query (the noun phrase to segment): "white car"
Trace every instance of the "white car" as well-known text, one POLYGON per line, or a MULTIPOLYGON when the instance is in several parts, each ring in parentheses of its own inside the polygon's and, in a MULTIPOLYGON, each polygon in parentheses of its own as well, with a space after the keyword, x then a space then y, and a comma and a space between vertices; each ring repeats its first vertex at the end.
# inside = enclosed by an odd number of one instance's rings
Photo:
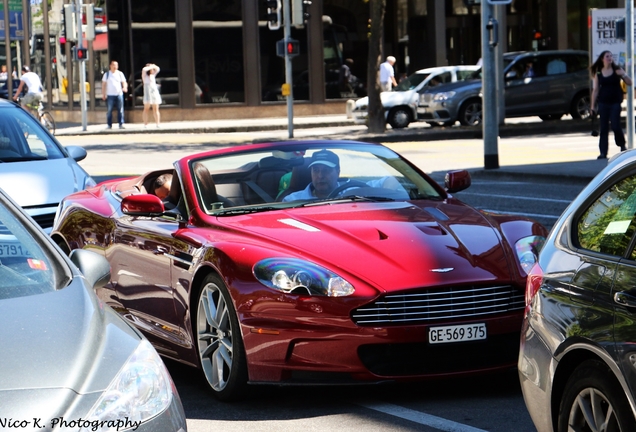
MULTIPOLYGON (((468 78, 481 67, 474 65, 462 65, 460 66, 452 66, 436 67, 419 70, 405 79, 391 92, 382 92, 380 96, 384 108, 387 122, 395 129, 407 127, 413 121, 417 121, 417 109, 420 92, 432 86, 459 81, 468 78)), ((356 123, 366 123, 368 115, 368 96, 354 101, 348 101, 350 115, 356 123)))
POLYGON ((90 176, 77 162, 83 160, 87 155, 86 150, 78 146, 63 146, 30 114, 13 102, 0 100, 0 187, 10 196, 48 233, 51 229, 58 204, 65 196, 95 185, 95 181, 90 176))

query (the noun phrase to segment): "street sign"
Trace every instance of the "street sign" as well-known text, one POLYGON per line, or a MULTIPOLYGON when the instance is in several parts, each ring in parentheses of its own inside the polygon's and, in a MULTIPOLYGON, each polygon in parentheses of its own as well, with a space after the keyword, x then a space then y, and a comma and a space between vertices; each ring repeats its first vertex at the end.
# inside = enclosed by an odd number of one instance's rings
MULTIPOLYGON (((23 11, 13 11, 9 10, 9 25, 10 29, 9 34, 11 40, 24 40, 23 11)), ((0 11, 0 39, 5 39, 4 18, 4 11, 0 11)))

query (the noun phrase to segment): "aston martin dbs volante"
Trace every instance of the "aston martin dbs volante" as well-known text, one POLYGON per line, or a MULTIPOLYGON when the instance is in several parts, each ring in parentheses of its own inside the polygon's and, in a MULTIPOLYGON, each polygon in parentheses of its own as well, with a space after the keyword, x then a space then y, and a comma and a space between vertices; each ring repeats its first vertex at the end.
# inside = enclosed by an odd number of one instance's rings
POLYGON ((524 218, 492 214, 475 210, 449 195, 471 185, 468 171, 448 172, 444 188, 399 155, 382 145, 347 141, 292 141, 232 147, 184 157, 169 167, 137 177, 106 181, 91 189, 70 195, 61 203, 51 236, 64 250, 89 249, 104 254, 112 266, 111 282, 97 291, 100 297, 147 335, 160 354, 200 368, 214 394, 223 400, 238 397, 249 383, 313 384, 389 381, 451 376, 512 368, 516 364, 526 276, 547 233, 542 225, 524 218), (155 193, 157 177, 172 173, 171 187, 163 201, 155 193))
POLYGON ((109 282, 110 265, 103 255, 85 250, 74 250, 69 257, 65 256, 36 224, 4 191, 0 189, 0 339, 2 343, 0 354, 0 430, 85 431, 109 431, 132 430, 140 432, 183 432, 187 430, 186 420, 179 396, 164 364, 154 348, 137 330, 96 297, 94 289, 109 282))

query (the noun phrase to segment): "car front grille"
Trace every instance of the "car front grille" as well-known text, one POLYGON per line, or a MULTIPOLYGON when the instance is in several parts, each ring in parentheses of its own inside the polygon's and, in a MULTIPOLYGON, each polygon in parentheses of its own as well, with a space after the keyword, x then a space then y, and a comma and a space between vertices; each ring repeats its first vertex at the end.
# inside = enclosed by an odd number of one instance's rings
POLYGON ((352 319, 357 325, 364 326, 419 324, 448 320, 469 319, 515 311, 523 310, 525 303, 523 291, 508 285, 499 286, 473 286, 451 287, 406 292, 398 294, 388 294, 381 297, 374 302, 356 309, 352 312, 352 319))
POLYGON ((374 344, 360 346, 358 350, 359 357, 363 364, 374 374, 387 377, 396 376, 431 375, 486 370, 494 368, 513 367, 517 363, 519 352, 519 343, 520 331, 510 333, 490 336, 485 340, 432 345, 426 342, 399 344, 374 344))
POLYGON ((53 225, 54 220, 55 216, 55 213, 45 213, 47 214, 33 215, 32 217, 40 227, 44 229, 47 228, 51 228, 53 225))

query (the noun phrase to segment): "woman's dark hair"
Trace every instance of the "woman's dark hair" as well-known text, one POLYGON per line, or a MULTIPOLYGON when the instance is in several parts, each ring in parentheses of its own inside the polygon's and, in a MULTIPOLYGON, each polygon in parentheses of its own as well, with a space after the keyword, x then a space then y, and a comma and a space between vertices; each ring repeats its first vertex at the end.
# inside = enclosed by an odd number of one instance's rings
MULTIPOLYGON (((608 53, 612 52, 608 50, 604 50, 606 51, 601 52, 597 59, 590 67, 590 71, 593 77, 595 75, 603 68, 603 60, 604 56, 608 53)), ((615 70, 620 69, 620 65, 619 67, 613 60, 611 66, 613 70, 615 70)))

